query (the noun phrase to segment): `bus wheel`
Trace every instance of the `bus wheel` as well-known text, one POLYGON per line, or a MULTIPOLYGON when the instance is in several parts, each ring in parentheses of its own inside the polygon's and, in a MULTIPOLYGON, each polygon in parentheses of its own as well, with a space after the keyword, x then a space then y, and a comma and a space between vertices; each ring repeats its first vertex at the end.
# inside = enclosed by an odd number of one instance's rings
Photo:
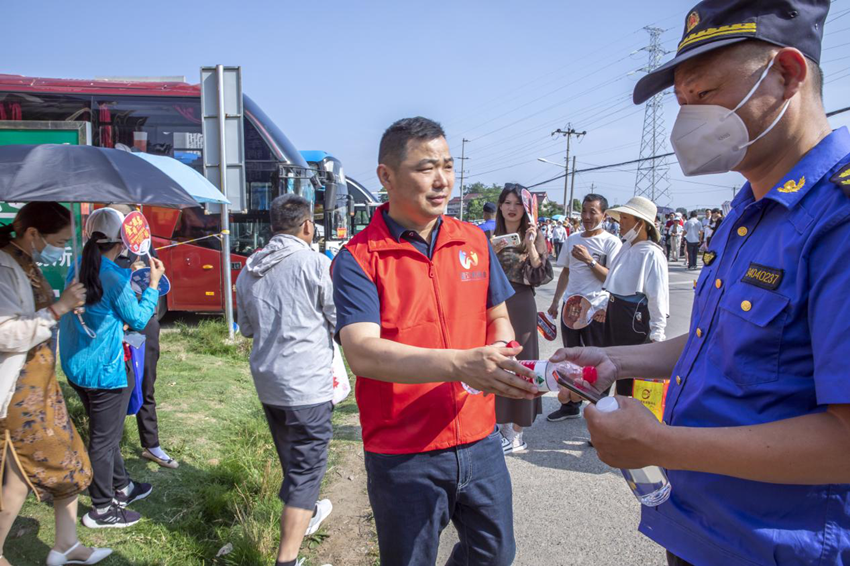
POLYGON ((156 319, 159 321, 164 317, 168 310, 167 307, 167 300, 165 296, 158 297, 159 298, 155 312, 156 319))

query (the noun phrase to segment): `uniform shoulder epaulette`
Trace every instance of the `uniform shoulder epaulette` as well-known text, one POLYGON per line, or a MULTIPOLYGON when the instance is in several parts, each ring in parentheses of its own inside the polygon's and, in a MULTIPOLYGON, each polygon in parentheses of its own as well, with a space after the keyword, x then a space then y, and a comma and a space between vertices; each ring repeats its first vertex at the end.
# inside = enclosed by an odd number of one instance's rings
POLYGON ((843 167, 834 175, 830 178, 830 182, 835 184, 842 188, 842 189, 847 196, 850 196, 850 163, 843 167))

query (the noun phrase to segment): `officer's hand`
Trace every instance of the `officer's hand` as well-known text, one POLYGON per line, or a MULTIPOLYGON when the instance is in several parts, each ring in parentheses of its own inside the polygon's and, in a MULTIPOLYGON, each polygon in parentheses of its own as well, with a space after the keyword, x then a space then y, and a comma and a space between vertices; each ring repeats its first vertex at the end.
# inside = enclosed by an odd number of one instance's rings
POLYGON ((534 399, 538 392, 537 387, 516 375, 524 375, 530 379, 534 377, 533 372, 512 358, 522 351, 522 347, 512 348, 504 348, 488 346, 459 352, 456 358, 457 371, 456 376, 457 380, 465 383, 472 388, 487 393, 491 393, 510 398, 519 399, 534 399))
POLYGON ((583 367, 593 366, 597 368, 597 381, 593 384, 585 384, 595 389, 601 393, 607 391, 616 380, 619 372, 617 366, 613 363, 604 349, 595 347, 587 347, 585 348, 565 348, 557 350, 554 355, 550 358, 550 361, 557 362, 566 360, 583 367))
POLYGON ((584 415, 593 445, 602 461, 615 468, 637 469, 658 464, 656 451, 659 447, 658 436, 663 426, 643 404, 633 398, 616 396, 620 409, 610 413, 601 413, 593 404, 585 408, 584 415))

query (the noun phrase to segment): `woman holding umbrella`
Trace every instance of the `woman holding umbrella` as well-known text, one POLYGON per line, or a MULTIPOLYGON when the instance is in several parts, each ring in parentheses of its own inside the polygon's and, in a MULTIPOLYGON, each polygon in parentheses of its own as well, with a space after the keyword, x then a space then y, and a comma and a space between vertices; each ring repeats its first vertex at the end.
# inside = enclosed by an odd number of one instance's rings
MULTIPOLYGON (((86 293, 82 284, 71 283, 57 301, 36 262, 53 264, 63 258, 66 244, 72 236, 70 212, 54 202, 35 202, 22 207, 11 224, 0 229, 0 443, 0 474, 3 486, 0 501, 0 549, 29 491, 33 491, 39 501, 52 499, 55 518, 55 543, 47 559, 48 566, 72 563, 93 565, 111 554, 111 549, 85 548, 79 543, 76 531, 77 495, 91 483, 92 470, 83 442, 70 419, 54 372, 55 360, 51 341, 52 331, 60 317, 85 303, 86 293)), ((0 557, 0 566, 10 564, 5 558, 0 557)))
MULTIPOLYGON (((151 484, 133 482, 127 474, 119 447, 130 397, 134 384, 133 371, 127 367, 122 346, 125 324, 137 331, 143 329, 153 315, 159 298, 158 285, 164 271, 163 262, 151 257, 151 282, 139 301, 129 284, 130 271, 119 267, 114 261, 123 250, 121 234, 124 215, 110 207, 95 211, 89 218, 86 226, 89 239, 83 249, 78 279, 87 289, 86 310, 83 316, 87 329, 74 316, 63 316, 60 327, 60 347, 62 367, 71 385, 79 395, 89 418, 89 454, 93 470, 93 479, 89 489, 93 509, 83 517, 83 524, 91 528, 120 528, 136 524, 142 517, 139 513, 126 509, 127 505, 148 496, 152 490, 151 484)), ((73 266, 68 275, 70 282, 75 270, 73 266)))

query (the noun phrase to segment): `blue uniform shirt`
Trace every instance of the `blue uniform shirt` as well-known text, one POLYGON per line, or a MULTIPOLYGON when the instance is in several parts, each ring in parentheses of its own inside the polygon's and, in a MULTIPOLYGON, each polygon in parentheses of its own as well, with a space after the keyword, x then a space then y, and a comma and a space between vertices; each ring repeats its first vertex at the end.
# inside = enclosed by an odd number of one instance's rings
MULTIPOLYGON (((366 274, 348 250, 344 248, 336 257, 333 267, 334 291, 334 301, 337 312, 337 337, 342 328, 348 325, 361 322, 369 322, 380 324, 380 304, 378 292, 374 283, 366 274)), ((490 246, 490 270, 487 305, 488 309, 501 304, 515 293, 503 270, 494 251, 490 246)), ((384 211, 384 219, 392 236, 399 242, 403 239, 410 243, 424 255, 431 259, 442 222, 442 216, 438 219, 432 235, 430 245, 415 231, 405 229, 396 222, 384 211)))
MULTIPOLYGON (((666 402, 664 422, 676 426, 705 427, 734 427, 763 424, 826 411, 828 404, 850 404, 850 299, 850 198, 828 178, 850 161, 850 135, 844 127, 832 133, 805 156, 764 198, 756 202, 748 183, 734 200, 731 211, 714 235, 698 282, 687 344, 675 368, 666 402)), ((657 508, 643 508, 640 531, 680 557, 699 565, 850 565, 850 485, 776 485, 705 473, 670 471, 671 499, 657 508)))

